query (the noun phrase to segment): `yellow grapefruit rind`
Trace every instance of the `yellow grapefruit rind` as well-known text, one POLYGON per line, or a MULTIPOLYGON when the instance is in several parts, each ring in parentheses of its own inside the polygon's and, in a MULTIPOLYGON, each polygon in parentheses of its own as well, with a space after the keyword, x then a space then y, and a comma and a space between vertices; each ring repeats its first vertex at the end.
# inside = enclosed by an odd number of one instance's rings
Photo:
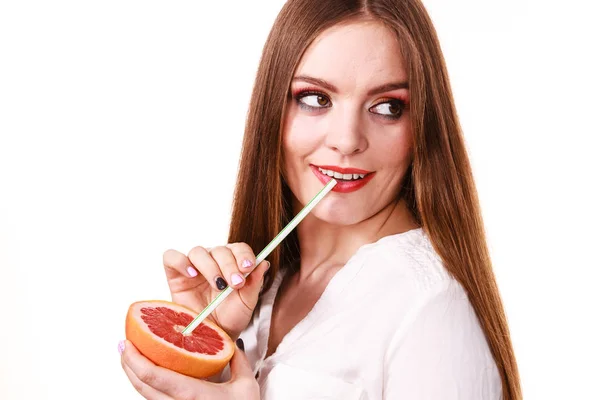
POLYGON ((184 311, 195 317, 197 313, 179 304, 161 300, 136 301, 130 305, 126 318, 125 330, 127 339, 146 357, 156 364, 160 366, 191 377, 200 378, 207 378, 221 372, 229 362, 235 351, 234 344, 228 335, 217 325, 206 319, 202 323, 207 325, 216 331, 222 336, 225 345, 220 357, 204 357, 199 353, 191 353, 182 349, 176 348, 165 340, 151 333, 143 322, 134 317, 137 306, 142 304, 152 307, 164 306, 179 312, 184 311))

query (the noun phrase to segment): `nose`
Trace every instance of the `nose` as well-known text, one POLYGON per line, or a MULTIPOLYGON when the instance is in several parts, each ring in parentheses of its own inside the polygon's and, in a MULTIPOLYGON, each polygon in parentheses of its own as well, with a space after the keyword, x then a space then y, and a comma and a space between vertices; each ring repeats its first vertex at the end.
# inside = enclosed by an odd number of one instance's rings
POLYGON ((343 155, 349 155, 362 152, 367 148, 367 140, 364 131, 364 125, 361 120, 360 112, 348 110, 338 109, 334 114, 329 125, 325 140, 325 145, 343 155))

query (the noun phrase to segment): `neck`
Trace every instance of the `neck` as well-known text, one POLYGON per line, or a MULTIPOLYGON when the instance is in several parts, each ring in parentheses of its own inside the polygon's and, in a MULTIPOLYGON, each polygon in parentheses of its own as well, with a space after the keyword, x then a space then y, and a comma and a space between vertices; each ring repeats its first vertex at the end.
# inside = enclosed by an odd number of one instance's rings
MULTIPOLYGON (((376 214, 365 220, 353 225, 334 225, 319 219, 310 214, 296 227, 300 248, 300 270, 296 277, 297 282, 316 279, 321 279, 325 276, 334 273, 350 259, 362 245, 374 242, 385 236, 405 232, 418 227, 403 199, 391 203, 376 214)), ((298 212, 301 206, 296 205, 298 212)))

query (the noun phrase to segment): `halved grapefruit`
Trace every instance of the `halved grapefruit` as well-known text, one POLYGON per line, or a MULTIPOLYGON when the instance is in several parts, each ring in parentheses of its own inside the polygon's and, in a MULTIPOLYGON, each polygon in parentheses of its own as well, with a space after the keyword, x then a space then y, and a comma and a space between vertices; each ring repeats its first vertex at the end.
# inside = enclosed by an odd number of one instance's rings
POLYGON ((198 315, 186 307, 171 302, 159 300, 137 301, 130 305, 126 318, 126 338, 134 344, 143 355, 158 365, 191 377, 204 378, 217 374, 226 366, 232 357, 235 350, 233 342, 230 338, 220 327, 206 319, 189 334, 184 335, 180 332, 198 315))

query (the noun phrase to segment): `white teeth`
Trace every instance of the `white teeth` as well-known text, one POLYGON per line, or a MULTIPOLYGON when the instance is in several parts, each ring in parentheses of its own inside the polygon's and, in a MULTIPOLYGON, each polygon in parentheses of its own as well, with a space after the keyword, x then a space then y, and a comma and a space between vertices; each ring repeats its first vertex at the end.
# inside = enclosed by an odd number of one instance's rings
POLYGON ((320 168, 318 168, 320 172, 324 174, 332 177, 334 176, 334 172, 332 171, 323 169, 319 167, 320 168))
POLYGON ((319 167, 319 171, 324 174, 334 178, 343 180, 347 180, 347 181, 360 179, 364 178, 366 174, 342 174, 338 172, 333 171, 324 169, 319 167))

